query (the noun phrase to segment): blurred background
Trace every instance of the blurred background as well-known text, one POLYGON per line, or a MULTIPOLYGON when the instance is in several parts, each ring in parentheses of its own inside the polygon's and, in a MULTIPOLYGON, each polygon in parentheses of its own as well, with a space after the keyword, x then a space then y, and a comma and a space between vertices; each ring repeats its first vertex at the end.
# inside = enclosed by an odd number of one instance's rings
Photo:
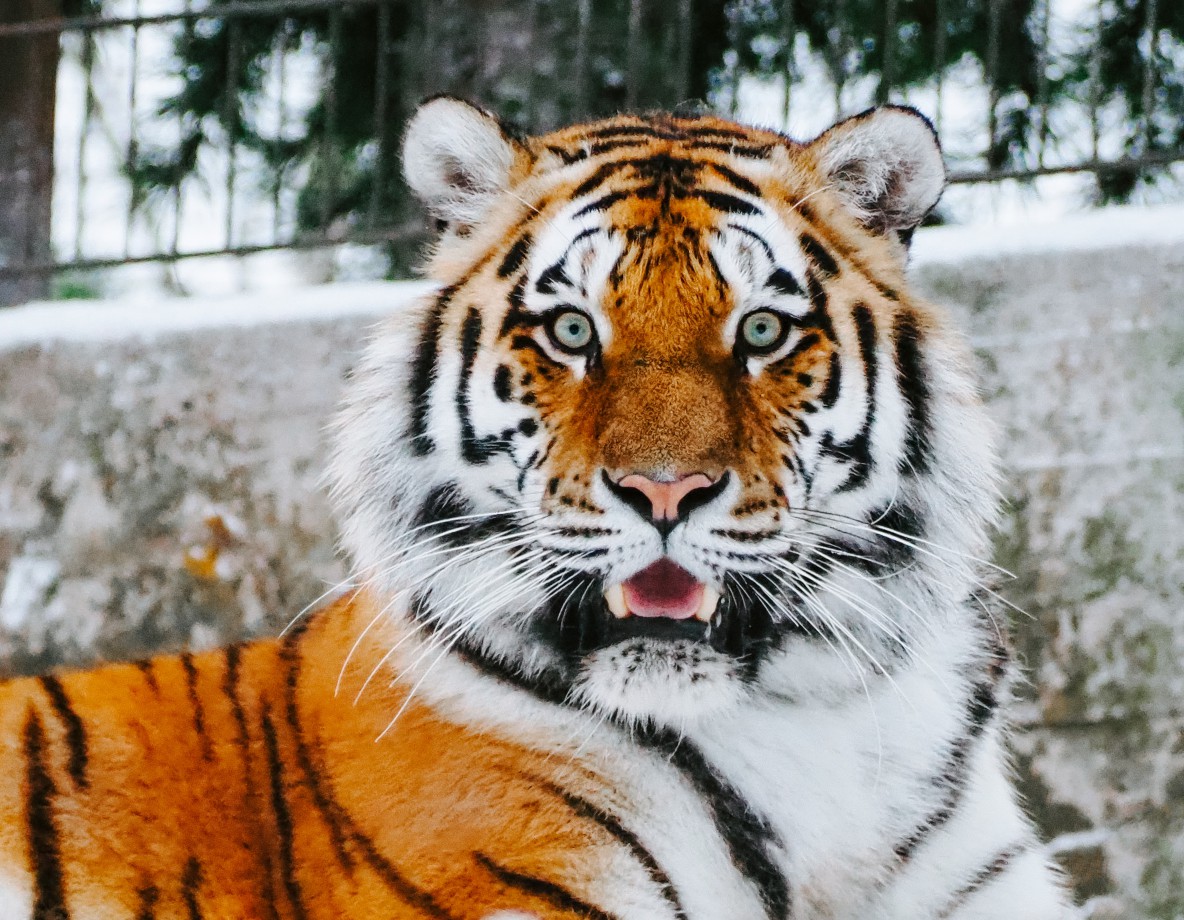
POLYGON ((1022 789, 1091 916, 1184 919, 1184 2, 1156 0, 0 0, 0 676, 272 634, 344 577, 321 484, 325 424, 370 325, 424 289, 411 278, 429 229, 399 180, 398 145, 406 118, 420 98, 443 91, 477 100, 527 132, 626 109, 713 110, 809 139, 837 119, 881 102, 913 104, 931 118, 942 136, 952 187, 913 244, 913 282, 921 293, 950 307, 975 346, 986 395, 1002 428, 1008 514, 997 538, 998 586, 1025 670, 1014 748, 1022 789))

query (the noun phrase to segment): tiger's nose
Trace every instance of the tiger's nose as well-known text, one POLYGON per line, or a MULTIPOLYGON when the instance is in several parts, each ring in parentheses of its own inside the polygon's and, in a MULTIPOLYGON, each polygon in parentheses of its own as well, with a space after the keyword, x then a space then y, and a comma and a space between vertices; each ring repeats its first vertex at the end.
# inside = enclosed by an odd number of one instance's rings
POLYGON ((643 517, 649 519, 665 535, 692 510, 709 501, 719 494, 725 484, 727 473, 714 480, 702 472, 682 475, 671 481, 658 481, 640 473, 628 474, 614 481, 606 472, 604 479, 613 493, 643 517))

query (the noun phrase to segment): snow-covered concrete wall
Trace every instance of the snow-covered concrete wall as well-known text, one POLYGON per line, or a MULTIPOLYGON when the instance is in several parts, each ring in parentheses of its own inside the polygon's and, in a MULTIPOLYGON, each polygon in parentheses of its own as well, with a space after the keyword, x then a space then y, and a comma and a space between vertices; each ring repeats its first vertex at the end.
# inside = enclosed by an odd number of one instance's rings
MULTIPOLYGON (((1095 914, 1173 920, 1184 916, 1184 280, 1184 212, 1098 212, 1068 224, 1009 229, 992 236, 956 230, 924 231, 916 240, 914 278, 921 291, 952 309, 977 346, 986 393, 1003 428, 1009 514, 997 542, 997 561, 1017 576, 998 585, 1001 594, 1025 613, 1010 612, 1018 650, 1027 670, 1015 749, 1026 798, 1095 914)), ((370 325, 420 291, 416 286, 372 284, 208 302, 36 306, 0 314, 0 675, 215 643, 277 630, 344 577, 323 492, 324 425, 370 325)))

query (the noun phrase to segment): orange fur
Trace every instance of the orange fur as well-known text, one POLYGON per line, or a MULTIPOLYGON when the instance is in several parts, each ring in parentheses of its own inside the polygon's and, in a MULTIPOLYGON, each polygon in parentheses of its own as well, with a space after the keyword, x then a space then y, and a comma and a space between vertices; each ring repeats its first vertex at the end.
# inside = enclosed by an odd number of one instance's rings
POLYGON ((413 701, 391 733, 376 741, 405 700, 406 687, 371 687, 354 706, 356 687, 386 650, 372 639, 355 651, 343 693, 333 691, 346 652, 372 615, 367 597, 354 595, 315 615, 305 630, 284 638, 201 654, 62 675, 58 686, 68 709, 56 705, 46 679, 23 679, 0 685, 0 867, 31 867, 29 816, 40 766, 48 783, 62 894, 73 916, 181 917, 230 918, 481 918, 497 910, 521 910, 556 918, 586 915, 540 885, 537 895, 505 880, 512 872, 579 891, 597 871, 600 841, 557 790, 578 788, 578 771, 505 739, 459 727, 413 701))

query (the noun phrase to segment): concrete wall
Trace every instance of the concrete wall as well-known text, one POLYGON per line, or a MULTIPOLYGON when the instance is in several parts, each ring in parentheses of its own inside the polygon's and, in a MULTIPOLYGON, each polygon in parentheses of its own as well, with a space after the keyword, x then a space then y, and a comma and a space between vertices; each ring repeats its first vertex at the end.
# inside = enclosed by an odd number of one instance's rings
MULTIPOLYGON (((1184 916, 1184 400, 1184 245, 1134 236, 1107 249, 1048 250, 1056 232, 988 245, 980 238, 942 231, 918 236, 916 282, 926 294, 952 307, 978 347, 986 391, 1005 432, 1009 513, 998 539, 997 561, 1017 576, 997 587, 1022 612, 1009 614, 1028 675, 1015 745, 1022 784, 1032 807, 1095 915, 1170 919, 1184 916)), ((211 644, 276 630, 344 576, 319 478, 324 456, 322 429, 369 323, 407 298, 405 288, 370 284, 268 299, 135 307, 34 308, 0 316, 0 674, 211 644)), ((1093 216, 1093 239, 1114 239, 1105 217, 1093 216)))

